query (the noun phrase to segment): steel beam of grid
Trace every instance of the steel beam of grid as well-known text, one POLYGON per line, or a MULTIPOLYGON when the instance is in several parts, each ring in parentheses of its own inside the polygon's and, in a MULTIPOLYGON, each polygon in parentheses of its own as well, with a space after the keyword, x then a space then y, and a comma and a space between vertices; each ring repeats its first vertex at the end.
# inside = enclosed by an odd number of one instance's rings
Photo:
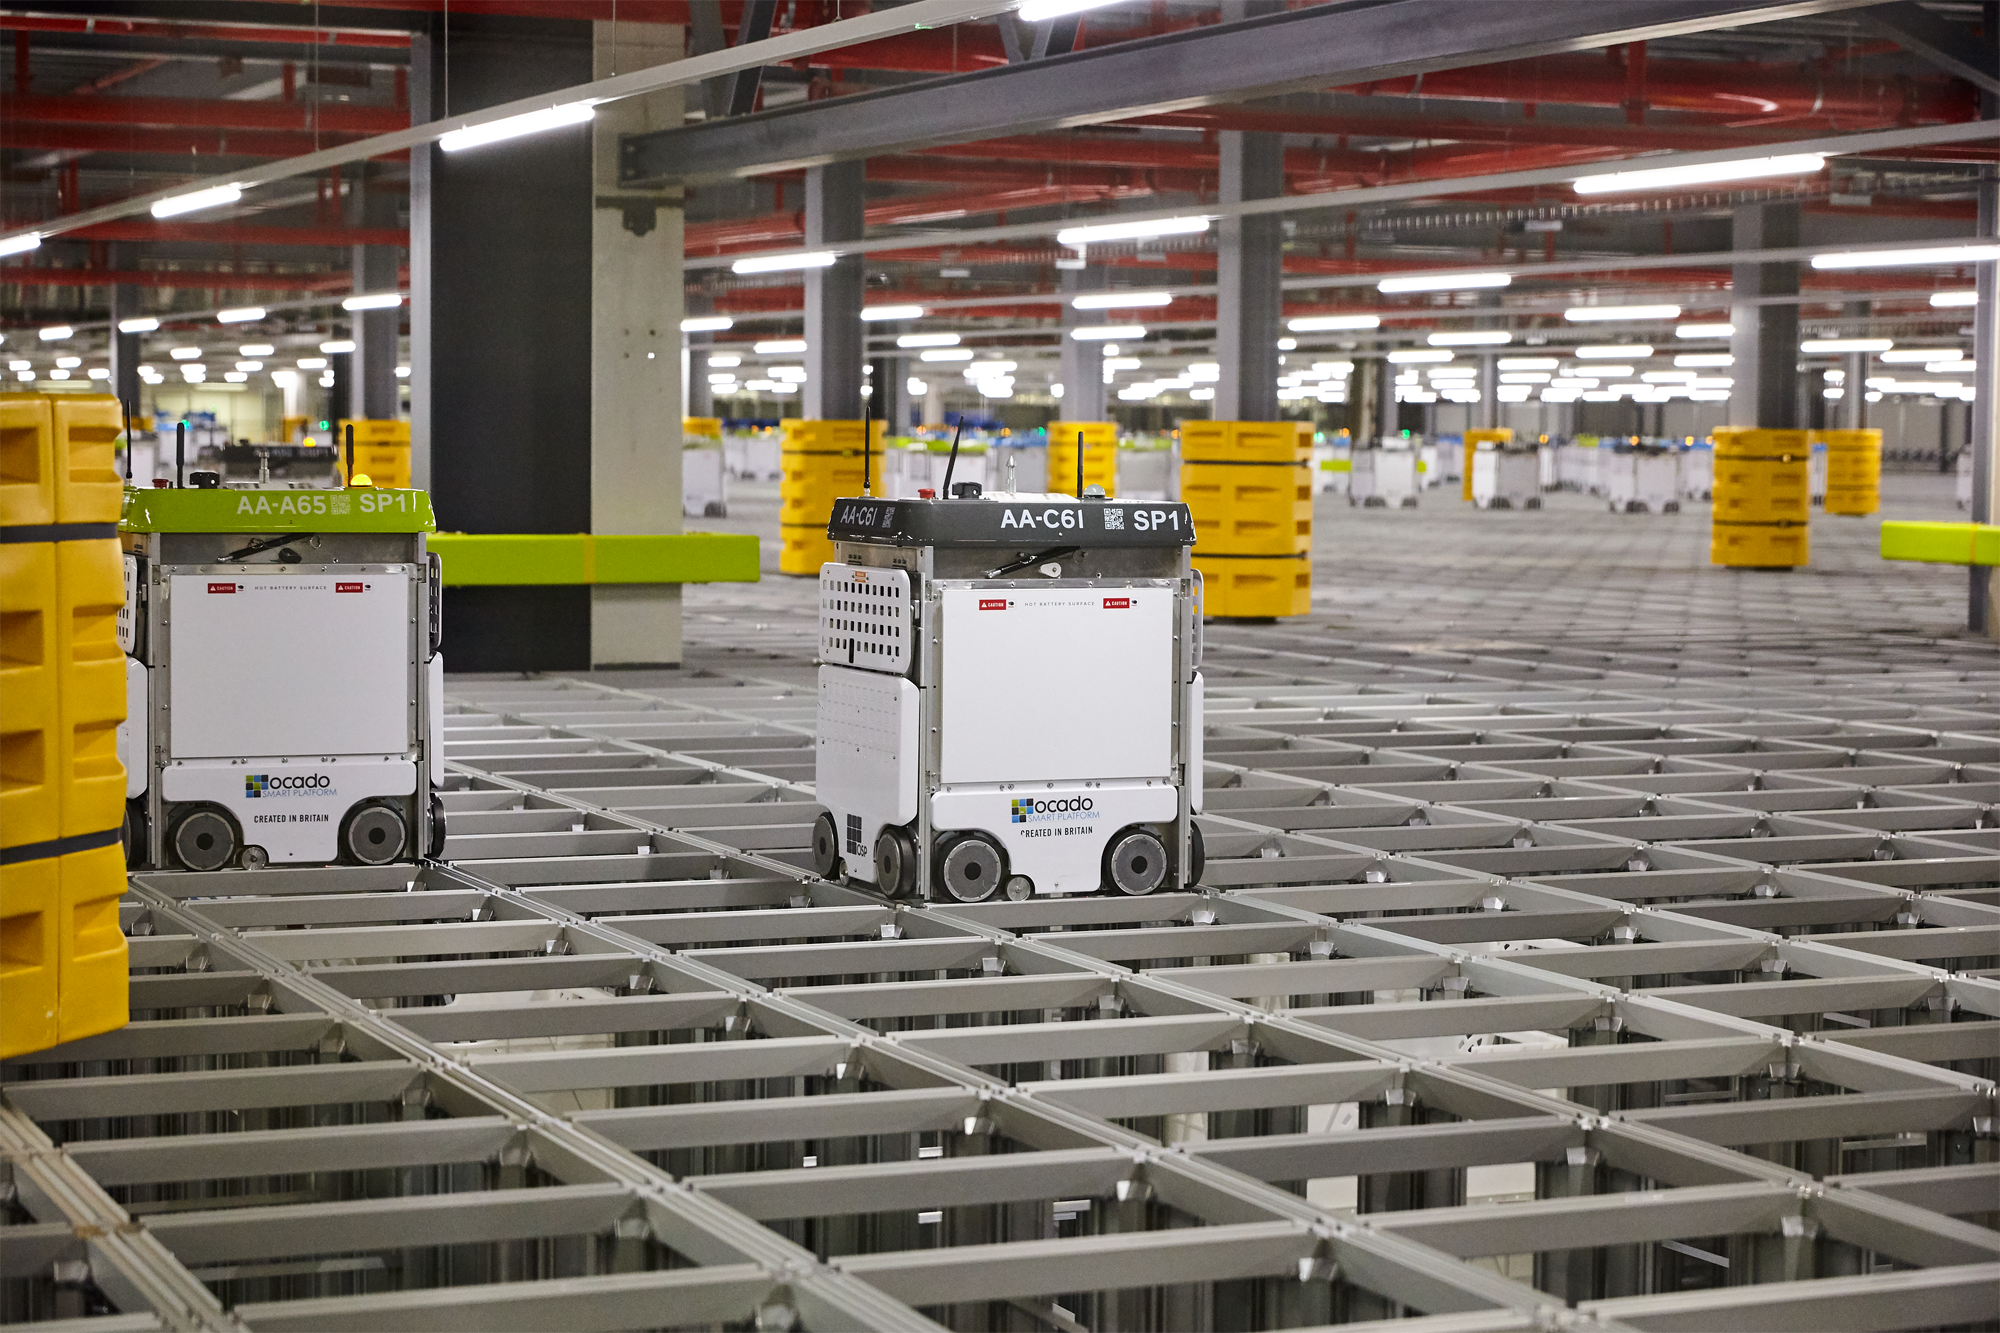
MULTIPOLYGON (((2000 675, 1984 645, 1851 626, 1761 637, 1746 624, 1675 647, 1642 625, 1573 635, 1600 587, 1561 585, 1582 611, 1523 605, 1507 636, 1357 632, 1345 616, 1209 632, 1204 892, 927 908, 811 876, 813 671, 778 584, 713 595, 714 641, 684 673, 453 683, 447 861, 430 867, 141 875, 124 904, 135 1024, 0 1069, 0 1151, 8 1171, 0 1292, 10 1322, 91 1318, 95 1327, 1297 1328, 1396 1319, 1411 1330, 1544 1327, 1557 1307, 1619 1329, 1979 1327, 2000 1288, 1995 1078, 2000 1072, 2000 675)), ((1693 587, 1647 594, 1718 626, 1764 614, 1693 587)))

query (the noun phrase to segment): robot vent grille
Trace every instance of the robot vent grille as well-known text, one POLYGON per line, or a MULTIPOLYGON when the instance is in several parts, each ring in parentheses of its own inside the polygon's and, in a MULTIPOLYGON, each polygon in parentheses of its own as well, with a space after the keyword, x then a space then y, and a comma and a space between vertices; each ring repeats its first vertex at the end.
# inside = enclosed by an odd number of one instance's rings
POLYGON ((903 674, 911 665, 912 641, 909 577, 906 571, 856 567, 831 563, 822 566, 820 581, 820 660, 825 663, 903 674))

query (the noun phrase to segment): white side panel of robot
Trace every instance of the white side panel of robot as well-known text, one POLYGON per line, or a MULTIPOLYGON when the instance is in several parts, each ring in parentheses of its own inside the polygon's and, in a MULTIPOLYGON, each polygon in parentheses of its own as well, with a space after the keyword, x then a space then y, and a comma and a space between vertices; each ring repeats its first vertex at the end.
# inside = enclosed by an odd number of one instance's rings
POLYGON ((150 768, 150 714, 147 667, 129 655, 125 660, 126 676, 126 719, 118 725, 116 734, 117 756, 127 773, 126 794, 128 800, 146 793, 150 768))
POLYGON ((872 848, 884 825, 907 825, 917 814, 920 748, 919 688, 906 678, 824 664, 818 668, 818 721, 816 739, 816 795, 832 815, 849 875, 873 882, 872 848))
POLYGON ((1010 784, 1007 790, 942 791, 932 796, 932 821, 940 835, 958 830, 979 830, 994 838, 1007 853, 1009 874, 1030 877, 1037 895, 1093 893, 1104 883, 1103 860, 1107 841, 1120 830, 1134 824, 1168 825, 1178 816, 1178 791, 1169 781, 1142 782, 1010 784))
POLYGON ((416 791, 417 766, 410 761, 237 759, 170 763, 161 773, 162 798, 169 802, 206 802, 224 807, 237 819, 244 845, 263 848, 271 864, 332 862, 338 856, 338 835, 344 815, 358 802, 377 797, 407 797, 416 791))
POLYGON ((911 667, 913 640, 909 574, 903 570, 861 567, 829 562, 821 567, 819 597, 819 656, 822 661, 900 675, 911 667))
POLYGON ((270 755, 404 754, 411 750, 411 578, 405 573, 316 577, 173 575, 170 582, 171 677, 169 682, 172 756, 185 759, 270 755))
POLYGON ((1170 778, 1173 770, 1174 640, 1175 591, 1165 586, 1113 588, 945 588, 942 592, 942 659, 940 667, 941 783, 956 784, 1170 778))

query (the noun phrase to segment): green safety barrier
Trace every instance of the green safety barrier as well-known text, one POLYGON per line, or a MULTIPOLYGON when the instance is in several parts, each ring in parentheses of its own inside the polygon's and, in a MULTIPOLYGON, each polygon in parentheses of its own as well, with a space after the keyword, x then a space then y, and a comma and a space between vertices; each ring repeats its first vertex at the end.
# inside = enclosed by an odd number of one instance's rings
POLYGON ((2000 565, 2000 526, 1983 524, 1895 521, 1886 521, 1881 526, 1880 552, 1883 559, 1983 566, 2000 565))
POLYGON ((754 534, 694 533, 663 535, 523 534, 439 533, 427 539, 428 549, 440 555, 445 586, 492 586, 754 582, 759 580, 759 551, 754 534))

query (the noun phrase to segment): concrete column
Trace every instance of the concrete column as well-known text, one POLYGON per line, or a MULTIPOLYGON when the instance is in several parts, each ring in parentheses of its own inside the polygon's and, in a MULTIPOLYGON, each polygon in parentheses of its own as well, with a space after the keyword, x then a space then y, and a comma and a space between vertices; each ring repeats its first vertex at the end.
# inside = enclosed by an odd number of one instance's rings
MULTIPOLYGON (((1974 400, 1968 407, 1970 417, 1969 442, 1973 463, 1972 493, 1969 517, 1974 523, 1992 524, 2000 510, 2000 468, 1995 467, 1996 436, 2000 436, 2000 363, 2000 275, 1994 262, 1977 265, 1976 302, 1973 313, 1975 361, 1974 400)), ((1993 567, 1971 566, 1967 624, 1973 631, 2000 637, 2000 605, 1996 604, 2000 583, 1993 578, 1993 567)), ((1983 168, 1978 193, 1978 234, 1989 240, 2000 234, 2000 176, 1991 165, 1983 168)), ((1984 99, 1987 114, 1994 115, 1996 97, 1989 92, 1984 99)))
MULTIPOLYGON (((356 345, 352 358, 352 383, 350 404, 354 418, 391 421, 400 415, 399 383, 395 374, 402 313, 400 308, 357 312, 352 315, 352 338, 356 345)), ((355 293, 392 292, 399 288, 400 255, 397 248, 385 246, 355 246, 351 257, 355 293)))
MULTIPOLYGON (((1275 216, 1226 217, 1220 222, 1217 245, 1217 354, 1221 372, 1212 406, 1216 420, 1270 421, 1279 419, 1276 384, 1282 296, 1281 287, 1282 233, 1280 220, 1275 216)), ((1226 204, 1275 197, 1283 191, 1283 137, 1277 133, 1224 131, 1220 136, 1220 201, 1226 204)))
MULTIPOLYGON (((708 380, 708 358, 712 345, 710 332, 692 335, 683 334, 683 417, 707 417, 715 415, 712 390, 708 380)), ((712 301, 704 292, 684 296, 685 312, 688 317, 712 313, 712 301)))
MULTIPOLYGON (((591 271, 593 198, 591 129, 578 125, 446 155, 433 145, 412 151, 412 472, 432 493, 440 528, 479 533, 576 533, 592 530, 589 436, 592 406, 591 271)), ((593 69, 591 24, 580 20, 453 15, 436 17, 412 47, 411 118, 418 123, 588 82, 593 69), (443 65, 446 21, 450 32, 449 101, 443 65)), ((453 670, 577 670, 591 665, 591 598, 587 586, 451 588, 445 593, 446 660, 453 670)))
MULTIPOLYGON (((1746 298, 1765 296, 1796 296, 1800 288, 1797 261, 1774 263, 1739 263, 1734 266, 1731 352, 1733 357, 1730 420, 1732 425, 1778 429, 1798 427, 1798 315, 1796 303, 1765 305, 1742 304, 1746 298)), ((1799 212, 1797 204, 1750 204, 1737 207, 1733 212, 1732 245, 1738 251, 1798 246, 1799 212)))
POLYGON ((884 437, 907 433, 907 415, 902 406, 905 398, 899 362, 891 356, 883 355, 871 361, 872 373, 867 381, 872 387, 870 395, 866 400, 866 416, 884 421, 884 437))
MULTIPOLYGON (((854 420, 863 416, 860 392, 865 351, 864 328, 860 316, 863 300, 863 259, 847 255, 828 268, 808 270, 805 279, 805 339, 808 345, 804 360, 808 377, 803 393, 802 415, 808 419, 854 420)), ((805 187, 804 246, 808 249, 861 239, 864 228, 864 161, 857 160, 807 169, 805 187)))
POLYGON ((1065 387, 1058 416, 1065 421, 1100 421, 1105 419, 1106 392, 1103 380, 1101 343, 1079 341, 1071 336, 1074 329, 1107 322, 1102 316, 1104 312, 1078 312, 1068 303, 1075 295, 1103 288, 1103 271, 1063 270, 1060 285, 1064 298, 1061 317, 1062 341, 1059 353, 1059 381, 1065 387))
POLYGON ((1497 429, 1500 423, 1501 410, 1497 392, 1499 386, 1497 365, 1498 355, 1490 352, 1480 354, 1479 365, 1478 388, 1480 398, 1477 408, 1477 420, 1479 429, 1497 429))
MULTIPOLYGON (((682 125, 683 91, 677 88, 601 105, 593 124, 594 199, 591 233, 590 531, 603 534, 670 534, 682 532, 680 323, 684 304, 684 233, 680 189, 637 192, 618 186, 619 137, 682 125)), ((680 585, 650 585, 596 585, 591 588, 590 659, 595 667, 678 665, 682 656, 680 585)), ((593 23, 593 77, 600 79, 680 59, 684 52, 683 29, 676 25, 601 21, 593 23)))
MULTIPOLYGON (((1869 374, 1871 359, 1867 353, 1851 353, 1843 358, 1843 391, 1837 416, 1840 429, 1866 429, 1868 422, 1865 382, 1869 374)), ((1871 303, 1867 301, 1849 302, 1844 309, 1844 316, 1859 330, 1871 313, 1871 303)))
POLYGON ((1377 364, 1378 372, 1375 384, 1376 395, 1374 413, 1374 439, 1371 443, 1378 444, 1382 441, 1400 435, 1399 411, 1394 384, 1400 368, 1386 360, 1386 351, 1392 344, 1384 343, 1385 356, 1377 364))
MULTIPOLYGON (((120 332, 116 325, 122 320, 136 318, 141 314, 139 287, 119 284, 111 289, 111 391, 136 418, 140 395, 138 370, 142 334, 120 332)), ((112 243, 107 258, 114 271, 125 271, 136 266, 136 248, 127 243, 112 243)))

